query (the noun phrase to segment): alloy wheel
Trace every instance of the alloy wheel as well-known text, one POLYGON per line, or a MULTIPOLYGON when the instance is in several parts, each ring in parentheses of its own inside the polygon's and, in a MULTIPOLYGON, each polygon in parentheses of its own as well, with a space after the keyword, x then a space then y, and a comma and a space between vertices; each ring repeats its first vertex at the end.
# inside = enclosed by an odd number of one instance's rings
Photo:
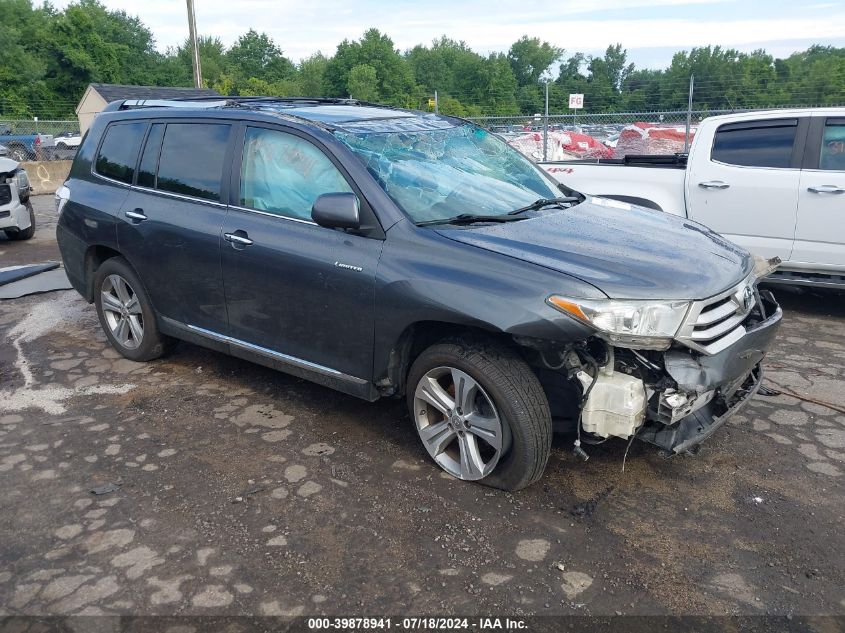
POLYGON ((457 368, 441 366, 428 371, 417 384, 414 397, 414 414, 417 430, 430 456, 448 473, 463 480, 479 480, 490 474, 495 468, 502 454, 507 450, 506 429, 491 399, 474 378, 457 368))
POLYGON ((144 330, 143 317, 140 303, 136 294, 128 282, 118 274, 110 274, 103 282, 101 293, 101 305, 106 322, 115 340, 123 347, 129 349, 137 349, 143 341, 144 330))

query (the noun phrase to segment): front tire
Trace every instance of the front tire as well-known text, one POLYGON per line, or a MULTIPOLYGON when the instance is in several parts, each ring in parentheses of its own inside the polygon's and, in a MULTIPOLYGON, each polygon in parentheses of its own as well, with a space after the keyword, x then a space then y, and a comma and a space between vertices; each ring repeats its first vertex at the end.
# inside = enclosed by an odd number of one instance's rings
POLYGON ((504 346, 492 343, 456 341, 436 344, 424 351, 414 362, 409 372, 407 400, 412 420, 428 453, 440 467, 453 476, 510 491, 519 490, 537 481, 542 475, 549 457, 552 438, 552 422, 547 398, 536 376, 524 360, 514 351, 504 346))
POLYGON ((148 296, 139 278, 125 259, 121 257, 114 257, 107 260, 98 268, 94 283, 94 300, 101 326, 114 349, 128 359, 139 362, 152 360, 165 354, 174 345, 174 340, 159 332, 155 314, 148 296))

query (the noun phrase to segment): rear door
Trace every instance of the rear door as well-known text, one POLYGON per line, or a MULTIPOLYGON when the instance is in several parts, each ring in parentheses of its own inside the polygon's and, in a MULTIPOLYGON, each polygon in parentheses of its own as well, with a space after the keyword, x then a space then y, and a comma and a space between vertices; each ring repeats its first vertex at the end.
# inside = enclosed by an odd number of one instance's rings
POLYGON ((805 168, 801 174, 798 202, 798 216, 792 262, 817 266, 845 267, 845 117, 832 117, 824 115, 814 115, 809 133, 805 158, 805 168))
POLYGON ((295 131, 257 125, 245 126, 242 140, 236 142, 243 152, 230 206, 223 233, 222 262, 233 354, 243 348, 356 385, 371 379, 374 329, 374 278, 383 243, 380 238, 354 232, 324 228, 311 221, 311 206, 320 194, 352 191, 360 197, 362 217, 375 218, 345 172, 316 143, 295 131))
POLYGON ((160 121, 151 123, 146 137, 135 184, 124 203, 118 228, 118 246, 138 272, 157 312, 166 319, 223 333, 227 325, 220 264, 221 230, 226 213, 223 167, 230 160, 229 137, 233 126, 224 122, 205 121, 160 121))
POLYGON ((764 119, 725 123, 716 128, 711 147, 698 149, 690 163, 687 184, 687 205, 689 217, 715 230, 753 253, 767 257, 778 256, 786 262, 792 253, 798 204, 798 190, 805 132, 809 119, 791 117, 780 119, 764 119), (709 150, 709 156, 698 157, 700 150, 709 150))

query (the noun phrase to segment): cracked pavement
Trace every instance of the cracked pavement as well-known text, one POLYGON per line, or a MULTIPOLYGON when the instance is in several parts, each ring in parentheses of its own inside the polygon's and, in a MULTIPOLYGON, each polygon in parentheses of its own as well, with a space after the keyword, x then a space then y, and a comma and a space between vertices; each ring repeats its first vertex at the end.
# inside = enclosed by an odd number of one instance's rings
MULTIPOLYGON (((627 442, 615 440, 587 448, 591 459, 583 463, 571 454, 571 438, 557 436, 545 478, 529 489, 513 495, 451 479, 428 461, 401 401, 364 402, 271 370, 184 343, 166 358, 142 365, 123 359, 107 345, 93 309, 72 291, 54 292, 0 303, 0 615, 94 614, 167 615, 403 614, 480 615, 493 614, 845 614, 845 502, 845 296, 775 290, 786 314, 775 349, 766 361, 767 385, 799 394, 756 398, 693 457, 662 459, 652 447, 635 441, 621 470, 627 442), (90 489, 112 482, 117 490, 96 496, 90 489)), ((37 238, 16 244, 0 237, 0 261, 7 265, 57 259, 51 197, 37 197, 37 238)))

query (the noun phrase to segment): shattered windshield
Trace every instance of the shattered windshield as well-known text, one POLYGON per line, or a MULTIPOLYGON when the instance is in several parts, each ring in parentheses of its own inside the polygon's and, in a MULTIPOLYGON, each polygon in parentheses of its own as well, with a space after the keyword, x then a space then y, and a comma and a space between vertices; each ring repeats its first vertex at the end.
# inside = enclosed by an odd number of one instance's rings
POLYGON ((553 198, 561 194, 531 162, 494 135, 471 124, 454 125, 443 119, 433 119, 428 126, 423 124, 396 131, 396 126, 349 126, 335 133, 363 162, 369 171, 398 205, 417 223, 452 218, 460 214, 485 215, 504 215, 520 207, 531 204, 539 198, 553 198))

